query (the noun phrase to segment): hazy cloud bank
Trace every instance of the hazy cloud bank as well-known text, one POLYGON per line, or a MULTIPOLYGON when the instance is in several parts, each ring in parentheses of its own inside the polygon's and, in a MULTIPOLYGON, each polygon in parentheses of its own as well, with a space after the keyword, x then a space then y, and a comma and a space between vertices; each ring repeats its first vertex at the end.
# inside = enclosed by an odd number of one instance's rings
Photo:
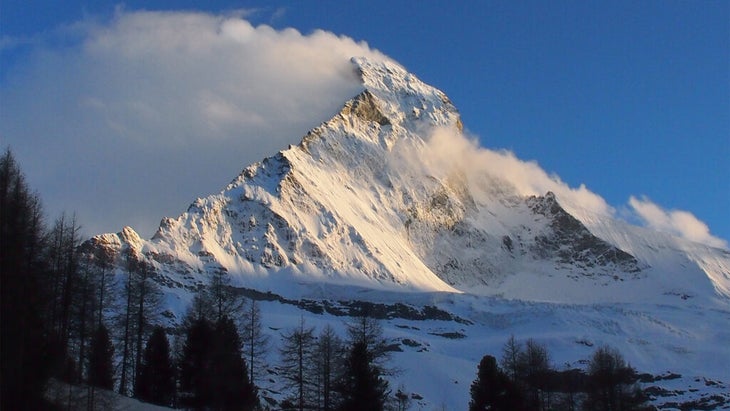
MULTIPOLYGON (((584 185, 574 188, 569 186, 556 175, 548 174, 537 162, 520 160, 512 152, 492 150, 480 147, 476 141, 450 129, 440 128, 431 133, 426 146, 417 160, 430 174, 442 178, 454 170, 465 173, 471 184, 471 189, 474 195, 489 196, 489 192, 481 189, 479 182, 484 180, 484 174, 497 177, 497 181, 506 182, 506 186, 501 188, 521 196, 543 195, 549 191, 555 193, 562 206, 579 219, 598 217, 622 218, 614 207, 610 206, 601 196, 591 191, 584 185)), ((707 225, 689 212, 678 210, 665 210, 648 199, 631 196, 628 202, 630 209, 628 218, 639 220, 649 228, 715 247, 728 248, 727 241, 712 235, 707 225)), ((495 181, 489 181, 490 190, 494 189, 495 181)))
POLYGON ((0 87, 0 139, 3 146, 10 144, 20 159, 34 187, 41 192, 51 213, 76 209, 88 235, 102 231, 116 231, 128 223, 150 236, 162 216, 179 214, 196 197, 221 189, 244 167, 298 141, 305 132, 335 114, 344 102, 362 89, 348 59, 358 55, 386 58, 363 43, 322 31, 304 35, 292 29, 278 31, 264 25, 255 27, 238 15, 219 16, 201 13, 163 12, 119 12, 109 22, 84 21, 58 30, 52 41, 35 40, 28 56, 13 67, 0 87), (59 46, 58 37, 72 44, 59 46))
POLYGON ((634 211, 646 225, 659 231, 665 232, 694 241, 721 248, 728 248, 728 243, 723 239, 716 237, 711 234, 708 226, 691 213, 683 210, 666 210, 645 197, 638 199, 632 195, 629 200, 629 204, 634 211))

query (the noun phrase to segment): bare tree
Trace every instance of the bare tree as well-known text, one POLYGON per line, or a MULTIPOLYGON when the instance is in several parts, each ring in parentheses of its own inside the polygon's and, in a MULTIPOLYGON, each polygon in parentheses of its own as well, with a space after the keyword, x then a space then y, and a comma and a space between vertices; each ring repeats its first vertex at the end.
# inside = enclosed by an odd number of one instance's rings
POLYGON ((583 408, 602 411, 623 410, 647 410, 653 408, 646 405, 646 398, 638 387, 635 370, 627 365, 623 357, 618 350, 607 346, 598 347, 591 358, 588 368, 588 394, 583 408))
POLYGON ((294 391, 294 400, 299 411, 309 408, 313 389, 312 379, 308 378, 315 374, 312 369, 311 362, 315 346, 314 328, 306 326, 302 316, 299 325, 295 328, 287 332, 282 335, 283 344, 280 351, 281 357, 281 368, 283 376, 287 380, 286 386, 294 391))
POLYGON ((129 376, 131 354, 130 356, 131 343, 133 307, 134 297, 134 285, 132 272, 135 270, 136 259, 134 255, 134 251, 130 249, 126 249, 124 253, 127 277, 123 291, 123 295, 125 302, 124 308, 119 316, 119 320, 123 329, 123 333, 121 337, 122 349, 120 380, 118 392, 123 395, 128 395, 127 387, 129 376))
POLYGON ((245 310, 243 298, 235 292, 235 290, 231 285, 230 277, 225 268, 220 267, 213 275, 208 285, 206 286, 204 298, 208 302, 215 312, 215 317, 210 321, 218 321, 225 316, 232 318, 239 318, 245 310))
POLYGON ((142 349, 147 329, 154 324, 156 315, 159 311, 161 296, 158 285, 153 281, 154 269, 148 262, 144 261, 144 257, 131 248, 124 251, 126 263, 125 269, 127 276, 123 291, 124 307, 118 318, 123 332, 121 337, 122 353, 119 393, 127 396, 129 387, 134 387, 142 357, 142 349))
POLYGON ((136 321, 135 325, 136 333, 135 366, 135 382, 139 377, 141 366, 144 340, 159 310, 161 302, 161 293, 157 284, 153 279, 154 271, 154 267, 150 264, 144 261, 139 261, 137 265, 136 274, 136 288, 137 300, 135 309, 136 311, 136 321))
POLYGON ((269 336, 263 332, 262 317, 261 311, 257 301, 250 299, 245 308, 245 314, 243 317, 243 339, 245 355, 248 357, 249 375, 250 382, 255 386, 255 378, 258 374, 258 370, 263 366, 263 359, 269 348, 269 336))
POLYGON ((520 378, 527 388, 527 400, 529 405, 535 409, 540 410, 545 410, 550 408, 550 393, 546 388, 552 369, 550 365, 550 359, 549 354, 545 346, 532 339, 528 339, 525 344, 525 349, 520 353, 519 360, 519 370, 520 378))
POLYGON ((519 374, 519 359, 522 352, 522 347, 515 339, 514 335, 511 335, 509 339, 502 348, 501 366, 513 381, 517 381, 519 374))
POLYGON ((317 341, 314 360, 317 370, 316 380, 318 387, 317 393, 319 410, 329 411, 334 409, 337 403, 335 385, 337 378, 343 372, 341 370, 345 355, 343 343, 333 328, 328 323, 320 333, 317 341))
POLYGON ((398 371, 385 365, 390 357, 390 354, 387 349, 387 343, 383 336, 383 331, 382 326, 378 320, 367 316, 361 316, 356 318, 346 325, 350 347, 356 343, 363 343, 367 348, 368 353, 373 363, 378 366, 384 375, 394 375, 398 371))

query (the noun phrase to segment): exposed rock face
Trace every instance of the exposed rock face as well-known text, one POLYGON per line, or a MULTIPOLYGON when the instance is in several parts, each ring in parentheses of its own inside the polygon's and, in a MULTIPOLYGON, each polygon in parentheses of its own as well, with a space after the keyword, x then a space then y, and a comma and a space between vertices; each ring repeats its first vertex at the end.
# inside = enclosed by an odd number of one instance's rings
POLYGON ((552 192, 548 192, 544 197, 528 197, 527 202, 532 211, 548 218, 550 231, 536 236, 534 250, 536 254, 542 257, 555 257, 560 263, 572 265, 583 268, 591 268, 597 266, 616 266, 618 272, 629 273, 638 273, 641 269, 640 264, 635 257, 611 245, 595 236, 579 221, 562 208, 552 192))

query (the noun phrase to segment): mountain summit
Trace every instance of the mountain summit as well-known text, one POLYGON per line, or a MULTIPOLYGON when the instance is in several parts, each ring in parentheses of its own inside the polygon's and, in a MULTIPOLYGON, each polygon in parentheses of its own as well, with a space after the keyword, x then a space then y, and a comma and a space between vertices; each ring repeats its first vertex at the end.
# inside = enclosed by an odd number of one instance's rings
POLYGON ((153 239, 144 242, 128 227, 119 235, 96 236, 92 242, 118 248, 128 245, 144 253, 169 285, 187 287, 207 283, 210 272, 226 271, 239 284, 280 291, 293 279, 298 283, 355 285, 379 289, 462 292, 561 302, 646 299, 643 289, 653 295, 694 295, 712 289, 726 298, 730 294, 729 253, 697 245, 678 247, 680 240, 651 232, 656 245, 645 244, 648 231, 609 219, 588 221, 589 227, 561 206, 561 199, 549 191, 541 196, 520 196, 506 180, 490 175, 467 175, 457 159, 435 159, 429 147, 436 135, 459 136, 463 131, 458 111, 444 93, 427 85, 395 63, 352 58, 353 67, 362 81, 363 91, 345 103, 339 113, 306 134, 300 143, 246 168, 221 193, 196 200, 180 217, 163 219, 153 239), (658 263, 666 271, 666 261, 683 261, 675 282, 652 267, 658 263), (656 255, 657 248, 668 250, 656 255))
MULTIPOLYGON (((468 142, 457 110, 444 93, 423 83, 396 63, 354 58, 353 69, 362 81, 362 90, 329 119, 304 135, 300 143, 247 167, 219 193, 195 200, 181 216, 163 219, 152 239, 143 240, 128 226, 118 233, 98 235, 85 243, 86 251, 114 257, 118 277, 127 275, 125 258, 131 253, 146 261, 165 294, 165 322, 178 326, 195 292, 219 274, 226 274, 241 292, 261 302, 269 330, 292 328, 304 314, 311 325, 342 324, 341 316, 358 315, 366 306, 383 320, 385 333, 397 353, 393 360, 422 408, 445 404, 452 409, 465 409, 476 363, 486 353, 498 354, 508 334, 540 340, 549 346, 557 363, 579 368, 597 346, 617 346, 639 370, 656 373, 680 372, 685 401, 712 398, 727 386, 710 378, 725 380, 730 366, 727 344, 727 325, 730 320, 730 252, 628 224, 609 215, 588 212, 559 191, 530 194, 520 191, 508 173, 491 173, 473 162, 468 142)), ((280 398, 279 378, 273 372, 261 390, 269 398, 280 398)), ((663 389, 674 402, 677 394, 663 389)))

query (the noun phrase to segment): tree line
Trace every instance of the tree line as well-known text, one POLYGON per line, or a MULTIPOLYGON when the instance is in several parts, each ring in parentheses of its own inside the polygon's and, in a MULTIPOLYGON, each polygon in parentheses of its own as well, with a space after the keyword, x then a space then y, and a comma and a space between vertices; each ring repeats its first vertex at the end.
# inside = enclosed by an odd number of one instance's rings
POLYGON ((359 317, 347 324, 347 339, 342 339, 329 324, 318 332, 301 318, 297 325, 280 333, 281 343, 278 350, 278 364, 266 364, 263 359, 269 347, 268 335, 262 332, 260 308, 254 300, 244 303, 235 294, 235 289, 227 285, 227 276, 221 275, 196 295, 183 321, 174 354, 160 359, 161 369, 175 368, 177 375, 167 377, 167 390, 162 403, 144 396, 140 398, 154 403, 198 410, 250 410, 261 409, 302 410, 383 410, 392 400, 386 376, 394 372, 387 367, 388 353, 380 322, 365 316, 359 317), (278 403, 260 397, 255 381, 263 367, 268 367, 267 372, 281 381, 283 400, 278 403), (236 324, 235 318, 244 318, 244 324, 236 324))
POLYGON ((161 294, 153 279, 154 270, 142 257, 140 250, 125 249, 120 256, 111 250, 82 242, 78 220, 63 214, 50 225, 46 223, 39 195, 29 188, 12 153, 8 148, 0 158, 0 275, 2 336, 0 370, 2 377, 1 409, 37 409, 54 408, 49 401, 62 402, 58 399, 48 399, 48 382, 51 378, 71 384, 84 384, 87 390, 70 390, 64 395, 63 408, 85 409, 105 408, 105 397, 96 395, 96 388, 112 389, 118 375, 118 390, 125 395, 131 392, 143 368, 143 349, 159 311, 161 294), (122 275, 114 267, 122 260, 124 267, 122 275), (114 379, 109 378, 109 370, 114 372, 114 379), (121 358, 113 363, 109 357, 121 358))
POLYGON ((626 363, 619 351, 607 346, 598 347, 589 360, 587 370, 575 369, 556 370, 551 364, 549 352, 545 346, 531 339, 521 344, 512 335, 503 347, 500 361, 493 356, 485 354, 478 366, 477 376, 470 388, 471 399, 469 405, 469 411, 493 410, 498 411, 543 411, 554 410, 577 411, 646 411, 656 409, 647 404, 647 398, 642 392, 637 384, 638 378, 636 371, 626 363))

